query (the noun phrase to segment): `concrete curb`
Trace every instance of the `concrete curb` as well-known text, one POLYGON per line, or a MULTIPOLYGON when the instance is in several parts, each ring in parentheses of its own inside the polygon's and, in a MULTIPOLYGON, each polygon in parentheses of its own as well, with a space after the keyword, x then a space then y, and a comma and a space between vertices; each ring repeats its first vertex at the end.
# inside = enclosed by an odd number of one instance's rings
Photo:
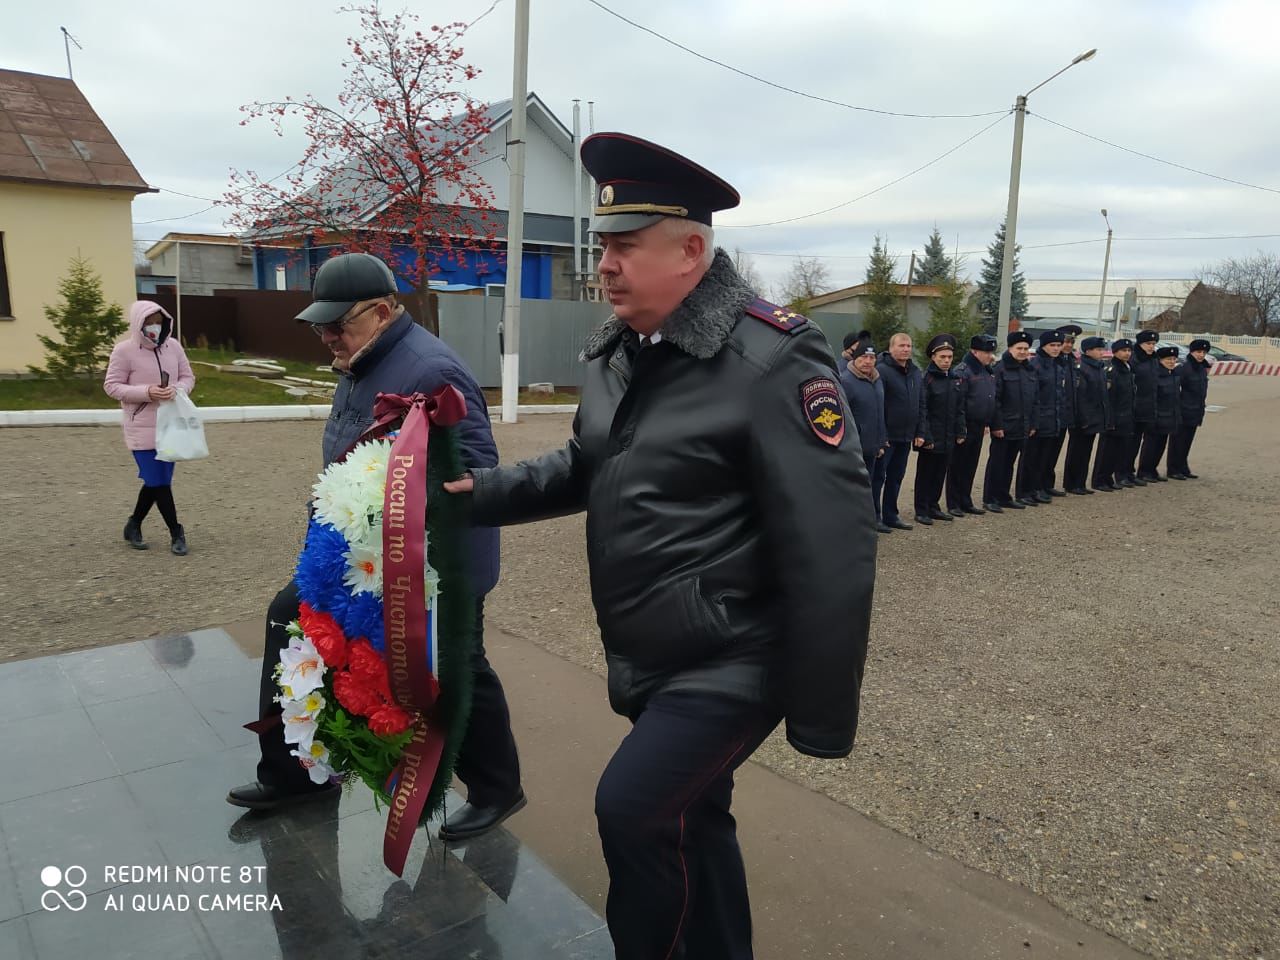
MULTIPOLYGON (((122 412, 119 408, 98 410, 60 410, 0 411, 0 427, 80 426, 117 425, 121 424, 122 412)), ((241 422, 327 419, 332 405, 280 405, 213 407, 201 407, 200 412, 204 422, 241 422)), ((518 415, 545 414, 570 414, 576 412, 576 406, 565 404, 520 404, 517 409, 518 415)), ((489 407, 490 416, 495 419, 501 416, 501 406, 489 407)))

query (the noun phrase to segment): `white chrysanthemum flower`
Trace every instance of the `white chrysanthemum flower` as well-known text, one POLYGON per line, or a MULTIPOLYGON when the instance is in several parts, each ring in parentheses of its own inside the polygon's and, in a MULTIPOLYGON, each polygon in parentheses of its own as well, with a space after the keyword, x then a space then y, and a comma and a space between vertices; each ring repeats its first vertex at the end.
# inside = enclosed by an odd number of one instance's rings
POLYGON ((381 537, 375 545, 371 546, 361 543, 352 543, 344 556, 347 562, 347 567, 344 577, 344 583, 355 593, 368 592, 380 597, 382 593, 382 556, 381 537))

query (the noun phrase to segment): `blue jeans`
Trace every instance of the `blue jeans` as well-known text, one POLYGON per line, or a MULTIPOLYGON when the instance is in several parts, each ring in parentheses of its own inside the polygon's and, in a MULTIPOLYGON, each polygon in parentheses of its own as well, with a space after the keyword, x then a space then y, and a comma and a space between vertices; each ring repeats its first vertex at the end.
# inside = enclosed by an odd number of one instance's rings
POLYGON ((886 522, 900 519, 897 501, 908 464, 912 445, 910 441, 891 441, 889 443, 889 449, 880 460, 881 466, 873 477, 873 496, 881 503, 880 516, 886 522))

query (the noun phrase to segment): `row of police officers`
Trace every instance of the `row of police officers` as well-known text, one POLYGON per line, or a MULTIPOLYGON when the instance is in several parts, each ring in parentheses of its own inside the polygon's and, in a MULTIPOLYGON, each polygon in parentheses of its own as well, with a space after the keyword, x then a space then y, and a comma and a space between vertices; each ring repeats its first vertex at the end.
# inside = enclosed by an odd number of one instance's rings
POLYGON ((872 486, 879 532, 912 528, 898 514, 897 499, 910 449, 918 453, 914 499, 915 521, 922 524, 1051 503, 1055 497, 1117 491, 1158 482, 1195 479, 1187 459, 1205 412, 1208 382, 1208 340, 1192 340, 1186 360, 1180 364, 1176 346, 1157 347, 1158 333, 1146 330, 1110 343, 1098 336, 1085 337, 1075 349, 1080 326, 1066 325, 1040 335, 1034 354, 1032 334, 1018 330, 1008 335, 1005 353, 996 359, 997 340, 988 334, 975 336, 958 364, 956 338, 946 333, 935 337, 927 345, 928 367, 922 371, 912 362, 910 336, 897 333, 880 355, 865 333, 846 338, 841 383, 853 413, 872 486), (979 507, 973 493, 983 438, 992 438, 979 507), (1060 486, 1058 464, 1065 446, 1060 486), (1158 471, 1161 459, 1166 459, 1165 476, 1158 471))

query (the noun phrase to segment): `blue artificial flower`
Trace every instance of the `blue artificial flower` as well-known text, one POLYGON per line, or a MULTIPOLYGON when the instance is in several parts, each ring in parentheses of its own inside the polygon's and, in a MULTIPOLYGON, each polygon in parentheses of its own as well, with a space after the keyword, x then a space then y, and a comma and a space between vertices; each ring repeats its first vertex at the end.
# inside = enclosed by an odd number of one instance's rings
POLYGON ((344 611, 349 600, 348 590, 343 581, 347 566, 345 557, 348 547, 346 539, 335 528, 312 519, 309 524, 304 546, 297 563, 294 576, 300 598, 315 609, 331 614, 341 622, 340 611, 344 611))
POLYGON ((334 613, 347 637, 351 639, 362 637, 367 638, 374 649, 380 652, 384 650, 384 632, 382 600, 369 592, 348 594, 347 602, 341 615, 334 613))

